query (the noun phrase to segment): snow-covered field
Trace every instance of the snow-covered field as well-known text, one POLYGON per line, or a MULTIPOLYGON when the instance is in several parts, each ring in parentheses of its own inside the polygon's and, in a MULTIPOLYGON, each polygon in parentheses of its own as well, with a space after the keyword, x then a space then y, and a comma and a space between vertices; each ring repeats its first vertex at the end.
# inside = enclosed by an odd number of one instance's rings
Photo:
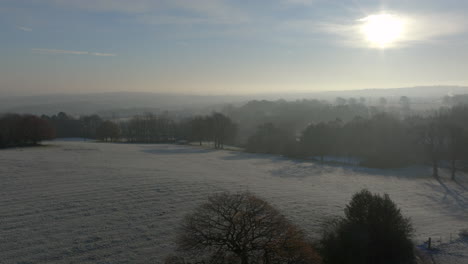
MULTIPOLYGON (((366 187, 373 192, 386 193, 401 207, 404 214, 412 218, 417 234, 415 240, 420 243, 430 237, 447 243, 451 233, 454 238, 461 229, 468 228, 468 175, 462 175, 457 182, 452 182, 445 175, 440 182, 431 177, 429 168, 412 168, 396 170, 382 170, 353 167, 323 166, 317 163, 295 161, 270 155, 257 155, 228 151, 217 151, 188 146, 163 145, 108 144, 90 142, 54 141, 46 147, 0 150, 0 263, 159 263, 173 248, 174 236, 181 218, 205 200, 212 192, 248 190, 268 200, 314 237, 319 235, 318 231, 325 220, 342 215, 344 207, 354 192, 366 187)), ((465 256, 454 261, 467 260, 465 256)))

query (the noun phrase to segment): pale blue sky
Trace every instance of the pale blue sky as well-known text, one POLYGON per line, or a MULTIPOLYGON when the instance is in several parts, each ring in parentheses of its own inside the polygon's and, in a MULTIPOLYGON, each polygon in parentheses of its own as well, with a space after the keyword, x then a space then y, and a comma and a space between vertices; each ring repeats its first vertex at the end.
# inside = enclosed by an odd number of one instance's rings
POLYGON ((0 93, 21 94, 123 91, 138 91, 229 94, 337 90, 398 87, 421 85, 468 85, 468 20, 465 15, 468 11, 468 1, 452 0, 400 0, 374 1, 302 0, 131 0, 0 0, 0 93), (371 46, 359 30, 362 18, 383 12, 405 19, 405 35, 384 49, 371 46))

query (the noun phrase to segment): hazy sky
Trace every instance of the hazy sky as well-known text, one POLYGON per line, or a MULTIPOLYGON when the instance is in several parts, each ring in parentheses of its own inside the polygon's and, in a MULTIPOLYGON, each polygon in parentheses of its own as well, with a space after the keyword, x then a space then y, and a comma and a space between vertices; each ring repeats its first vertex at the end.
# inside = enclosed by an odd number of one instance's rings
POLYGON ((223 94, 336 90, 447 84, 468 85, 468 1, 456 0, 353 0, 130 0, 0 0, 0 93, 21 94, 122 91, 140 91, 223 94))

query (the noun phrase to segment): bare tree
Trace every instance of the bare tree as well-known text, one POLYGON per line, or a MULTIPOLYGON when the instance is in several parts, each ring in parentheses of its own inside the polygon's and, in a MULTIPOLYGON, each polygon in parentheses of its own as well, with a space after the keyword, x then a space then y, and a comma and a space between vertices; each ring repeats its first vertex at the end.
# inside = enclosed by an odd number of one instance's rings
POLYGON ((450 162, 451 175, 451 179, 455 180, 456 173, 457 169, 457 161, 462 160, 467 158, 467 150, 466 146, 468 145, 468 127, 466 124, 466 117, 468 113, 468 108, 461 106, 457 106, 459 107, 454 107, 449 110, 446 118, 444 118, 444 125, 447 141, 447 157, 450 162))
POLYGON ((209 133, 207 127, 207 120, 205 117, 197 116, 190 121, 191 136, 191 140, 198 141, 200 146, 201 146, 203 140, 208 138, 207 134, 209 133))
POLYGON ((178 237, 177 242, 180 251, 190 254, 192 259, 197 258, 210 263, 240 263, 244 264, 253 263, 319 263, 319 258, 315 251, 306 241, 302 231, 292 224, 274 208, 266 202, 249 193, 239 193, 235 194, 223 193, 209 197, 208 202, 198 207, 196 211, 185 218, 183 222, 181 232, 178 237))
POLYGON ((456 169, 456 162, 461 156, 463 152, 465 146, 463 140, 464 140, 463 135, 464 132, 462 128, 454 124, 448 124, 446 127, 447 131, 448 151, 448 157, 450 161, 451 173, 451 179, 455 181, 456 169))
POLYGON ((445 133, 444 129, 442 125, 443 116, 439 113, 431 117, 426 120, 422 120, 422 124, 418 126, 417 130, 419 130, 419 140, 420 144, 424 147, 426 154, 430 160, 432 165, 433 171, 433 176, 438 178, 439 163, 442 157, 443 150, 444 146, 445 133))
POLYGON ((211 124, 213 132, 213 139, 215 146, 215 148, 220 149, 224 148, 224 143, 228 140, 233 138, 235 134, 237 129, 236 125, 232 122, 230 118, 220 113, 215 112, 208 118, 211 120, 211 124))

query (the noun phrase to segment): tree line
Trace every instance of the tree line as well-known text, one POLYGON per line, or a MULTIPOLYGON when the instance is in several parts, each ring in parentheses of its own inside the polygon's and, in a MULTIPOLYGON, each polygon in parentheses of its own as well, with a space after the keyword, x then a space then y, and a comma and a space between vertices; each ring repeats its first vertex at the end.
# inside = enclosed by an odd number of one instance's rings
POLYGON ((1 116, 0 117, 0 148, 35 145, 44 140, 55 138, 55 131, 51 123, 45 120, 33 115, 6 114, 1 116))
POLYGON ((382 112, 369 117, 357 117, 347 122, 340 119, 324 122, 311 123, 298 133, 272 123, 267 123, 259 126, 253 135, 249 137, 245 146, 247 151, 257 153, 270 153, 302 158, 313 157, 323 162, 325 157, 329 156, 354 158, 359 160, 360 165, 380 168, 399 167, 427 162, 432 165, 434 176, 438 176, 438 170, 442 162, 448 162, 454 179, 457 168, 457 163, 468 160, 468 106, 456 106, 455 107, 442 109, 426 116, 413 115, 402 118, 388 113, 382 112))
POLYGON ((226 143, 230 144, 234 144, 237 130, 237 125, 228 117, 220 113, 213 113, 212 115, 206 116, 198 116, 188 120, 183 121, 182 124, 183 129, 182 130, 186 133, 182 136, 189 141, 194 142, 198 142, 201 146, 203 141, 209 141, 213 142, 215 148, 223 148, 226 143))
POLYGON ((255 133, 257 127, 264 124, 271 123, 281 128, 290 132, 295 133, 302 131, 305 127, 312 123, 316 123, 333 121, 338 118, 343 122, 349 122, 358 116, 364 118, 368 118, 382 112, 385 112, 401 118, 420 112, 419 108, 413 107, 415 104, 412 99, 406 96, 401 96, 400 98, 391 100, 383 97, 373 101, 363 98, 346 98, 338 97, 332 102, 323 100, 311 99, 304 99, 292 101, 280 100, 273 101, 261 100, 253 100, 239 107, 229 106, 225 107, 222 112, 228 116, 239 125, 238 138, 238 142, 246 142, 251 135, 255 133))
MULTIPOLYGON (((323 162, 331 157, 344 157, 363 166, 384 168, 426 163, 431 164, 434 176, 438 176, 438 171, 441 166, 450 166, 453 179, 458 171, 468 159, 467 147, 468 143, 468 106, 461 104, 430 112, 419 112, 412 110, 411 100, 407 97, 401 97, 397 106, 389 107, 385 98, 381 98, 376 106, 367 106, 364 99, 351 99, 337 98, 334 104, 317 100, 301 100, 289 102, 283 100, 273 101, 252 101, 240 107, 226 107, 222 112, 182 119, 176 119, 167 113, 156 115, 148 113, 126 119, 112 120, 105 120, 97 115, 74 117, 62 112, 51 116, 43 115, 40 119, 47 121, 55 129, 57 137, 81 137, 113 142, 152 143, 196 142, 201 145, 203 141, 212 142, 215 148, 222 148, 227 144, 245 148, 248 152, 276 154, 300 158, 312 157, 323 162)), ((8 122, 4 123, 3 127, 9 127, 8 122)))
POLYGON ((199 142, 201 146, 203 141, 213 142, 215 148, 223 148, 225 144, 233 144, 236 135, 237 127, 230 118, 223 114, 215 112, 210 115, 202 116, 197 116, 182 120, 176 121, 168 116, 168 114, 156 115, 149 113, 138 115, 126 120, 120 120, 112 121, 103 119, 97 115, 84 116, 76 118, 65 113, 61 112, 56 115, 48 116, 43 115, 42 119, 49 121, 55 128, 57 132, 57 137, 80 137, 112 142, 149 143, 199 142))

